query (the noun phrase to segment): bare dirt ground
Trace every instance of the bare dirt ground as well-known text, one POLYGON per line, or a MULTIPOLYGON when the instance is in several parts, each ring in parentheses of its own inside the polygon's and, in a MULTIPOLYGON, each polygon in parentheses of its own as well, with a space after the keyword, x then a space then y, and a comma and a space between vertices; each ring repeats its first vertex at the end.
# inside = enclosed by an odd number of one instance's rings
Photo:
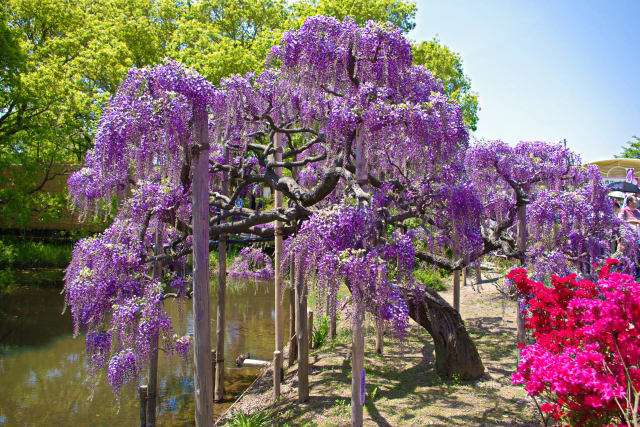
MULTIPOLYGON (((434 351, 431 338, 425 330, 412 322, 407 337, 402 344, 385 335, 384 356, 375 355, 375 335, 371 321, 367 329, 365 364, 367 379, 367 394, 364 412, 364 424, 368 426, 451 426, 531 426, 538 425, 535 407, 522 388, 511 385, 511 375, 516 367, 516 302, 508 301, 505 305, 490 279, 475 287, 467 286, 461 289, 461 314, 482 358, 486 372, 482 379, 470 382, 438 378, 434 368, 434 351)), ((310 351, 310 400, 305 403, 297 403, 297 364, 286 371, 280 402, 274 404, 271 389, 271 372, 265 372, 231 409, 248 414, 267 410, 273 425, 341 426, 350 425, 350 330, 343 326, 334 342, 328 342, 322 349, 310 351)), ((452 292, 450 287, 441 293, 448 301, 452 302, 452 292)), ((495 273, 492 280, 499 280, 495 273)))

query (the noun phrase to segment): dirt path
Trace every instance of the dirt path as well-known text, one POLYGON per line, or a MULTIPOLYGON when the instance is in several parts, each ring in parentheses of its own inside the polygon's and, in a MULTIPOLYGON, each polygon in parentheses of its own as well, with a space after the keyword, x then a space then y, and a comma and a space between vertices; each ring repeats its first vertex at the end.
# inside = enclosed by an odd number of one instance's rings
MULTIPOLYGON (((381 356, 374 355, 375 335, 371 321, 367 328, 365 364, 367 376, 367 397, 364 413, 366 426, 397 426, 452 425, 475 426, 515 425, 522 426, 537 425, 535 408, 523 389, 511 385, 510 378, 516 366, 516 345, 515 302, 508 302, 503 312, 503 303, 492 283, 484 282, 477 291, 468 285, 461 290, 461 314, 477 346, 486 369, 485 377, 472 383, 454 379, 442 380, 435 374, 433 345, 430 336, 413 321, 403 345, 385 336, 385 354, 381 356)), ((310 401, 301 405, 296 400, 296 365, 287 371, 282 389, 282 398, 276 405, 272 405, 270 373, 266 372, 233 407, 245 413, 268 410, 274 425, 297 425, 342 426, 349 425, 350 413, 350 365, 349 354, 351 331, 344 327, 339 332, 337 339, 320 350, 312 351, 310 359, 310 401)), ((452 292, 450 287, 441 294, 451 303, 452 292)))

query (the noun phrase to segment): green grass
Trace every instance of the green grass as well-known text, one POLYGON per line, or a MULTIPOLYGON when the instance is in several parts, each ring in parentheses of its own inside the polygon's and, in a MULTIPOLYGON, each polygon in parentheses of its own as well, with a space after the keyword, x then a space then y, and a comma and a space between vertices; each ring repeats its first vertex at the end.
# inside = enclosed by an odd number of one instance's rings
POLYGON ((313 349, 318 349, 322 348, 326 341, 328 336, 329 328, 329 319, 327 316, 323 316, 320 321, 318 326, 313 328, 312 339, 312 343, 313 349))
POLYGON ((16 268, 46 267, 51 268, 66 268, 70 261, 73 247, 71 244, 58 245, 48 244, 37 242, 25 242, 17 246, 18 252, 18 258, 16 264, 16 268))
POLYGON ((272 422, 271 417, 271 411, 262 411, 249 415, 247 415, 239 411, 234 411, 231 419, 224 425, 232 427, 261 427, 271 425, 272 422))

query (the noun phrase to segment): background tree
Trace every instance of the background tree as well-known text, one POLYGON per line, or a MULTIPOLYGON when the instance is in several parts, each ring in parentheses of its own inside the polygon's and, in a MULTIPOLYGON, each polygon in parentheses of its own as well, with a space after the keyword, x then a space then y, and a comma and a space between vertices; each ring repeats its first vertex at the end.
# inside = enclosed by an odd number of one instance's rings
POLYGON ((424 65, 442 80, 445 92, 449 98, 458 102, 461 106, 464 118, 465 124, 473 131, 477 130, 478 114, 479 109, 478 102, 478 96, 476 92, 472 91, 470 78, 465 74, 462 66, 463 62, 461 56, 444 45, 436 38, 430 41, 424 41, 418 44, 413 44, 414 63, 418 65, 424 65))
POLYGON ((525 263, 532 276, 540 280, 548 279, 551 274, 563 274, 576 273, 584 277, 594 277, 593 265, 602 263, 617 248, 617 255, 628 273, 635 273, 635 263, 638 253, 638 245, 631 228, 613 214, 612 202, 606 195, 606 188, 596 166, 583 166, 575 154, 561 144, 552 144, 541 142, 521 142, 513 147, 501 141, 479 142, 466 152, 466 162, 469 173, 483 206, 482 220, 485 239, 485 251, 489 248, 493 239, 497 243, 495 253, 525 263), (525 238, 519 243, 519 225, 515 224, 516 215, 525 217, 524 224, 526 228, 525 238), (614 242, 622 242, 618 247, 614 242))
POLYGON ((386 0, 367 1, 363 0, 353 0, 345 1, 332 0, 288 2, 281 0, 205 0, 183 7, 177 29, 170 43, 169 56, 197 70, 213 82, 219 82, 221 78, 236 74, 262 71, 269 50, 273 45, 278 44, 285 29, 299 28, 307 17, 318 15, 335 16, 338 20, 350 15, 360 26, 369 20, 380 22, 390 22, 407 32, 413 28, 416 9, 415 4, 406 1, 386 0))
MULTIPOLYGON (((13 219, 16 226, 24 226, 37 208, 40 220, 45 221, 61 212, 65 204, 64 196, 42 193, 43 185, 58 174, 70 173, 68 168, 55 165, 81 162, 94 137, 99 117, 129 68, 158 63, 163 57, 172 57, 196 69, 213 82, 235 73, 260 72, 270 47, 278 42, 285 29, 300 27, 307 16, 329 14, 341 19, 349 14, 359 26, 369 20, 392 23, 406 33, 415 26, 416 5, 409 1, 383 0, 370 1, 360 0, 308 0, 290 3, 280 0, 205 0, 194 2, 174 2, 166 0, 147 0, 96 2, 84 0, 70 4, 62 0, 10 0, 2 4, 1 34, 3 70, 0 99, 0 162, 2 166, 21 165, 11 173, 0 176, 0 215, 13 219)), ((433 41, 415 48, 417 62, 442 75, 446 92, 462 103, 466 123, 473 129, 477 120, 468 87, 468 79, 463 75, 460 57, 433 41), (451 91, 449 81, 454 82, 451 91)))
POLYGON ((14 164, 22 166, 0 176, 0 206, 3 215, 13 218, 17 225, 23 225, 34 208, 41 209, 41 220, 47 220, 45 213, 53 214, 65 204, 59 195, 48 196, 40 192, 46 182, 58 174, 69 173, 67 169, 56 164, 77 163, 82 160, 92 141, 97 118, 127 70, 134 64, 142 66, 158 61, 165 53, 160 40, 166 36, 165 9, 161 2, 153 3, 146 1, 81 2, 18 0, 10 0, 2 5, 2 29, 13 49, 8 52, 19 53, 3 59, 20 58, 18 73, 11 73, 11 78, 3 78, 0 111, 0 158, 3 166, 14 164))
POLYGON ((624 147, 622 153, 615 157, 626 158, 640 158, 640 137, 634 135, 631 140, 627 142, 628 146, 624 147))
POLYGON ((291 4, 293 28, 300 27, 306 17, 317 15, 333 16, 340 20, 348 16, 352 18, 357 24, 362 25, 369 20, 380 22, 389 22, 406 33, 415 27, 416 4, 411 1, 385 0, 304 0, 291 4))

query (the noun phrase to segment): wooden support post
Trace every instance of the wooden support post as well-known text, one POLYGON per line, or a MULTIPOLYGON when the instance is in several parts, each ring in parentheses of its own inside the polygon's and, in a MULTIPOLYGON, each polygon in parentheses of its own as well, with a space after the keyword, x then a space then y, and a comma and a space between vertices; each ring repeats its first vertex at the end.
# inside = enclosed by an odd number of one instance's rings
POLYGON ((193 299, 194 345, 194 383, 195 405, 195 422, 197 427, 211 426, 213 422, 213 393, 210 357, 211 346, 210 313, 209 260, 209 187, 208 179, 209 161, 208 116, 204 106, 193 105, 193 135, 194 139, 192 199, 193 237, 193 299))
POLYGON ((282 380, 282 372, 283 356, 281 351, 274 351, 274 356, 272 368, 273 372, 274 384, 273 393, 274 401, 278 401, 281 393, 281 389, 280 385, 282 380))
MULTIPOLYGON (((361 427, 363 424, 363 409, 365 388, 364 379, 364 337, 365 333, 364 328, 365 310, 363 298, 364 294, 356 298, 357 303, 355 310, 352 326, 352 376, 351 399, 351 427, 361 427)), ((367 171, 366 148, 362 137, 360 125, 356 129, 355 149, 356 165, 356 180, 360 185, 364 185, 367 180, 367 171)), ((359 201, 360 208, 364 202, 359 201)))
MULTIPOLYGON (((292 286, 289 293, 290 313, 290 324, 289 333, 290 337, 289 342, 288 365, 290 368, 297 359, 297 346, 296 323, 296 311, 295 286, 295 280, 292 280, 292 286)), ((296 273, 292 273, 291 277, 294 279, 296 273)))
POLYGON ((375 350, 378 355, 383 355, 384 349, 384 335, 385 325, 382 319, 376 317, 376 346, 375 350))
MULTIPOLYGON (((281 221, 276 221, 274 230, 275 250, 274 256, 275 272, 274 288, 275 325, 275 352, 281 355, 279 359, 274 359, 274 363, 280 362, 279 365, 274 366, 274 372, 278 371, 278 375, 273 377, 274 383, 274 395, 277 400, 280 394, 280 379, 283 373, 282 358, 284 335, 284 322, 282 306, 283 302, 282 291, 283 293, 283 279, 280 265, 282 260, 283 242, 283 225, 281 221)), ((274 157, 276 162, 282 162, 282 134, 275 132, 274 139, 274 157)), ((275 189, 274 200, 274 207, 277 209, 282 208, 283 196, 281 191, 275 189)), ((277 167, 273 170, 278 177, 282 177, 282 171, 280 167, 277 167)))
MULTIPOLYGON (((296 271, 295 267, 296 263, 295 260, 292 260, 290 271, 290 296, 289 300, 290 306, 290 320, 289 337, 290 335, 289 345, 288 366, 291 367, 297 359, 298 349, 297 345, 296 308, 297 305, 296 300, 296 294, 295 290, 296 286, 296 271)), ((297 180, 298 175, 296 166, 290 170, 294 180, 297 180)), ((293 158, 294 162, 298 158, 294 154, 293 158)))
POLYGON ((211 356, 212 376, 212 382, 215 383, 216 365, 217 355, 217 351, 213 349, 211 351, 211 356))
MULTIPOLYGON (((217 297, 216 337, 216 363, 215 376, 214 399, 217 402, 221 402, 224 398, 224 377, 225 375, 224 362, 225 324, 226 290, 226 278, 227 274, 226 267, 226 252, 227 234, 220 234, 218 247, 219 263, 219 267, 217 297)), ((230 190, 229 175, 228 171, 223 171, 221 194, 228 195, 230 190)), ((223 154, 227 163, 229 159, 229 154, 228 147, 223 147, 223 154)))
POLYGON ((308 313, 308 319, 307 324, 308 330, 309 344, 309 348, 313 348, 313 333, 314 319, 314 315, 313 311, 309 310, 308 313))
POLYGON ((337 331, 337 307, 335 307, 330 311, 329 328, 329 335, 332 340, 335 339, 337 331))
POLYGON ((475 265, 476 279, 477 283, 479 283, 482 281, 481 270, 481 265, 480 267, 481 260, 482 259, 478 258, 475 265))
MULTIPOLYGON (((151 353, 149 362, 148 373, 147 403, 146 404, 146 422, 148 427, 155 427, 156 423, 157 389, 158 361, 158 334, 156 333, 151 338, 151 353)), ((154 254, 159 255, 163 252, 162 248, 163 244, 163 234, 160 228, 156 228, 154 254)), ((155 260, 153 267, 152 277, 156 280, 160 279, 162 274, 160 262, 155 260)))
POLYGON ((454 272, 453 285, 453 306, 456 311, 460 312, 460 270, 455 270, 454 272))
MULTIPOLYGON (((526 242, 527 238, 526 231, 526 205, 517 206, 518 234, 517 249, 521 251, 526 251, 526 242)), ((525 343, 526 336, 524 316, 522 312, 520 302, 521 298, 518 294, 517 319, 517 340, 518 344, 525 343)), ((524 268, 524 261, 522 265, 524 268)))
POLYGON ((298 401, 303 402, 307 401, 309 397, 309 384, 308 375, 309 371, 308 348, 309 341, 307 325, 307 298, 306 285, 304 279, 304 270, 299 258, 296 258, 296 265, 297 270, 295 287, 296 297, 296 331, 298 350, 298 401))
POLYGON ((146 403, 147 403, 147 385, 140 385, 138 388, 139 399, 140 403, 140 427, 146 427, 146 417, 147 407, 146 403))
POLYGON ((147 392, 146 415, 146 427, 156 427, 156 413, 157 391, 157 381, 158 359, 158 352, 157 348, 158 344, 158 336, 156 333, 151 339, 151 345, 156 348, 151 353, 149 365, 149 380, 147 392))
POLYGON ((364 382, 364 318, 365 312, 361 302, 360 302, 353 320, 352 339, 352 376, 351 399, 351 427, 359 427, 363 426, 364 382))
POLYGON ((461 281, 461 285, 462 287, 466 287, 467 285, 467 267, 463 267, 461 277, 462 275, 461 281))

